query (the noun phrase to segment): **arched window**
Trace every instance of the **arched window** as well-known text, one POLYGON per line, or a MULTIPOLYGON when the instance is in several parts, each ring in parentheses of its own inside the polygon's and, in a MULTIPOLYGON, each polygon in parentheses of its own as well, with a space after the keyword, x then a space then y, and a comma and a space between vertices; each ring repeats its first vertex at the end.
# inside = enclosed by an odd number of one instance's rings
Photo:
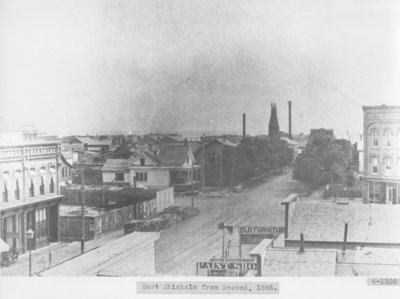
POLYGON ((372 146, 377 146, 379 145, 378 138, 378 133, 376 129, 374 128, 375 129, 371 129, 370 134, 372 142, 372 146))
POLYGON ((41 178, 40 193, 40 195, 44 195, 44 180, 42 176, 41 178))
POLYGON ((7 203, 8 201, 8 191, 6 183, 4 181, 3 192, 3 202, 7 203))
POLYGON ((15 197, 16 200, 20 200, 20 191, 18 179, 16 181, 15 197))
POLYGON ((389 128, 388 128, 384 130, 384 138, 385 146, 387 147, 391 147, 392 145, 392 136, 393 134, 391 129, 389 128))
POLYGON ((34 197, 34 186, 33 179, 31 179, 31 182, 29 190, 30 192, 30 197, 34 197))
POLYGON ((50 185, 50 193, 54 193, 54 182, 53 178, 51 178, 50 185))

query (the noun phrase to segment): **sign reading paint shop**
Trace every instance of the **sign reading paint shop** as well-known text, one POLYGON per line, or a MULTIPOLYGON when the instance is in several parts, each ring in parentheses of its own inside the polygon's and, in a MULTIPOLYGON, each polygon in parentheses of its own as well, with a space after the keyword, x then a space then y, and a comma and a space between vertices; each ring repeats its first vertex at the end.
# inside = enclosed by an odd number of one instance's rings
POLYGON ((239 227, 240 241, 241 244, 256 244, 260 243, 263 239, 268 238, 275 238, 281 234, 284 233, 284 227, 254 226, 241 226, 243 227, 239 227))
POLYGON ((257 270, 257 263, 255 262, 230 262, 226 261, 222 262, 215 262, 212 261, 208 262, 197 262, 197 265, 198 269, 219 270, 257 270))

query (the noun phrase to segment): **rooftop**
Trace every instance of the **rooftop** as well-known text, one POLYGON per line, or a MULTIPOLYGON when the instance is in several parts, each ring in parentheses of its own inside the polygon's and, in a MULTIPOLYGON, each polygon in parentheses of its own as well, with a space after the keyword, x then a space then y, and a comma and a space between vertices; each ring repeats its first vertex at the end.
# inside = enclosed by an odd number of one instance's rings
POLYGON ((290 205, 289 217, 288 240, 299 240, 300 233, 303 233, 305 241, 343 242, 345 223, 348 223, 348 232, 347 241, 357 243, 371 243, 400 244, 400 206, 396 205, 362 204, 355 204, 343 205, 332 203, 306 203, 298 202, 290 205))
POLYGON ((95 276, 99 275, 112 276, 142 276, 155 274, 155 267, 154 244, 159 238, 161 234, 154 232, 135 232, 109 242, 95 249, 78 256, 41 273, 41 276, 95 276))
POLYGON ((287 249, 270 249, 266 251, 265 262, 262 268, 262 276, 335 276, 336 258, 337 252, 333 250, 311 250, 307 249, 303 252, 299 252, 299 250, 287 249))
POLYGON ((362 107, 364 111, 369 110, 400 110, 400 105, 381 105, 379 106, 364 106, 362 107))
POLYGON ((129 170, 129 164, 128 160, 124 159, 107 159, 105 163, 102 168, 102 171, 117 171, 128 172, 129 170))

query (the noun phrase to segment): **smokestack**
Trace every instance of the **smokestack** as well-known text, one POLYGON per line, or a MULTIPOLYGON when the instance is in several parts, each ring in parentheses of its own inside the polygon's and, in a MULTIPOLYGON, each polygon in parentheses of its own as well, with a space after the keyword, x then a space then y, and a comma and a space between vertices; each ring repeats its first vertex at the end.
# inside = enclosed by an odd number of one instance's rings
POLYGON ((291 121, 292 123, 291 110, 291 106, 292 102, 290 101, 288 102, 289 112, 289 138, 292 139, 292 125, 291 121))
POLYGON ((277 115, 277 110, 276 103, 272 103, 271 106, 271 113, 269 125, 269 137, 279 137, 279 127, 277 115))
POLYGON ((245 139, 246 133, 246 115, 247 114, 243 113, 243 139, 245 139))

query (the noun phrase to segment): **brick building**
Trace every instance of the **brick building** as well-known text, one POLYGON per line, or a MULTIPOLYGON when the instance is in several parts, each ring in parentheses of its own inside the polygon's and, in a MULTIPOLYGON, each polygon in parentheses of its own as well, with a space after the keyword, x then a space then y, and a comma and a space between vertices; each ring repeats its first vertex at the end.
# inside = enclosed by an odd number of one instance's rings
POLYGON ((0 193, 1 197, 0 206, 0 236, 10 247, 17 251, 24 252, 27 248, 26 232, 29 228, 33 229, 35 233, 34 241, 32 245, 36 248, 48 245, 50 241, 58 241, 58 215, 59 203, 62 197, 59 192, 59 179, 60 151, 58 143, 40 142, 25 143, 19 144, 6 144, 4 143, 0 145, 0 193))
POLYGON ((364 122, 364 144, 363 142, 364 153, 363 157, 364 161, 364 167, 363 198, 365 203, 396 204, 400 204, 400 198, 399 194, 400 184, 400 106, 389 106, 384 105, 380 106, 363 106, 364 122))

